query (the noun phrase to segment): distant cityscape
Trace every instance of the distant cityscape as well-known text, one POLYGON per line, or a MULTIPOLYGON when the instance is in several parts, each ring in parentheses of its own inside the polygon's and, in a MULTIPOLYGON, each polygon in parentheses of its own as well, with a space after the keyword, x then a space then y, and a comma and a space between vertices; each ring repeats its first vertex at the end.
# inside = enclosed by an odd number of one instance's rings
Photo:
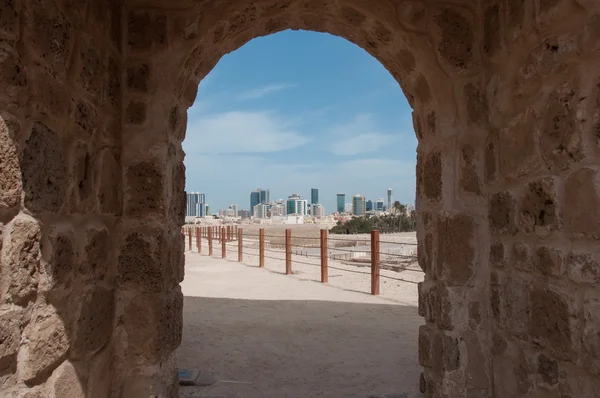
MULTIPOLYGON (((387 189, 386 200, 379 198, 368 200, 360 194, 356 194, 346 203, 346 193, 336 193, 336 210, 328 215, 325 208, 319 201, 319 190, 315 188, 310 189, 310 199, 304 199, 297 193, 293 193, 286 199, 279 199, 271 200, 269 189, 259 188, 249 193, 249 209, 242 208, 237 204, 231 204, 227 209, 220 209, 213 213, 206 201, 206 197, 204 193, 195 192, 187 194, 187 201, 186 222, 195 222, 205 218, 215 218, 260 223, 298 224, 328 222, 353 217, 384 214, 393 208, 392 189, 387 189)), ((407 213, 415 209, 413 205, 406 205, 407 213)))

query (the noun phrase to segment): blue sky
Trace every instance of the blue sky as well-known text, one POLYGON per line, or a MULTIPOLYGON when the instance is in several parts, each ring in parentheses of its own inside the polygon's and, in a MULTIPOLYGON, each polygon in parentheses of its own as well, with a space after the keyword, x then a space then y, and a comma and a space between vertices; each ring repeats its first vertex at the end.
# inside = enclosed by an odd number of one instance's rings
POLYGON ((223 57, 211 72, 200 84, 195 104, 188 110, 188 131, 184 142, 186 173, 186 190, 204 192, 212 213, 235 202, 243 209, 249 209, 250 192, 258 187, 271 190, 271 199, 285 198, 296 192, 303 198, 310 199, 310 188, 318 188, 321 202, 329 213, 335 210, 336 192, 345 192, 347 202, 357 192, 369 199, 384 198, 387 188, 393 188, 394 200, 414 204, 415 187, 416 140, 412 125, 411 110, 398 84, 379 62, 362 49, 344 39, 326 34, 302 31, 286 31, 253 40, 234 52, 223 57))

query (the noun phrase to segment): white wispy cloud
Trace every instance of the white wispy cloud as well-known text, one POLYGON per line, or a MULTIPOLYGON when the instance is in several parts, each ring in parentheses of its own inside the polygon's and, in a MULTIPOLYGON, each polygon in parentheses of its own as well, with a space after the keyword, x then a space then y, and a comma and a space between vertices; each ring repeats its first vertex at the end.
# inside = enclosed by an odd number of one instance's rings
POLYGON ((399 139, 399 133, 395 134, 391 134, 379 132, 377 127, 370 114, 359 114, 346 123, 340 124, 332 127, 330 131, 330 135, 332 139, 330 146, 330 150, 334 155, 343 156, 353 156, 375 152, 393 143, 399 139))
POLYGON ((246 91, 241 93, 236 96, 237 100, 241 101, 253 99, 258 99, 270 94, 287 89, 291 88, 296 86, 293 84, 271 84, 266 86, 246 91))
POLYGON ((221 113, 200 115, 189 121, 184 148, 187 154, 202 154, 260 153, 273 152, 295 148, 308 143, 308 138, 293 129, 289 122, 266 111, 253 112, 249 111, 232 111, 221 113))

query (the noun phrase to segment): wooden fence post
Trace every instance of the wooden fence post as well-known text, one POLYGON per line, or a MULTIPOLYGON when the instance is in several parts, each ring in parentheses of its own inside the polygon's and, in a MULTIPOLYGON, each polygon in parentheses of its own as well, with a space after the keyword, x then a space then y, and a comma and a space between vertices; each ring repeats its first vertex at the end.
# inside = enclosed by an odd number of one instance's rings
POLYGON ((380 234, 378 230, 373 230, 371 233, 371 295, 379 295, 380 291, 380 239, 380 234))
POLYGON ((264 229, 262 228, 260 229, 259 230, 259 266, 260 268, 264 268, 264 248, 265 250, 264 243, 264 229))
POLYGON ((192 250, 192 229, 189 229, 188 227, 188 239, 189 243, 188 246, 190 253, 192 250))
POLYGON ((196 229, 196 244, 198 253, 201 253, 201 229, 202 228, 198 227, 196 229))
POLYGON ((224 236, 225 232, 225 227, 222 227, 221 230, 221 237, 222 253, 222 257, 224 260, 227 256, 226 255, 226 240, 224 236))
POLYGON ((213 236, 212 231, 213 233, 212 227, 208 227, 207 230, 207 234, 208 234, 207 238, 208 240, 208 244, 209 256, 212 256, 213 254, 213 236))
POLYGON ((286 263, 286 275, 288 275, 292 274, 292 257, 291 236, 291 229, 286 229, 285 231, 285 235, 286 263))
POLYGON ((320 239, 321 271, 321 283, 328 283, 328 229, 320 229, 320 239))
POLYGON ((238 250, 238 261, 241 262, 243 261, 243 248, 242 244, 243 238, 243 230, 241 229, 237 229, 236 227, 237 232, 238 250))

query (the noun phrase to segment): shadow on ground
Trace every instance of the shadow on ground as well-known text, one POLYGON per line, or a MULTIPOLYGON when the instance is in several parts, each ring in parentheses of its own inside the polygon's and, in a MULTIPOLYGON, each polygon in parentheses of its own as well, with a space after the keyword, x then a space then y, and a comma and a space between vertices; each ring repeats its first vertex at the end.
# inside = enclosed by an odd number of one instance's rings
POLYGON ((416 308, 398 305, 321 301, 256 300, 194 297, 186 296, 184 304, 184 321, 183 342, 178 351, 179 368, 193 368, 214 373, 218 382, 210 386, 180 386, 180 397, 292 398, 297 397, 346 397, 351 395, 417 393, 420 370, 417 355, 418 327, 422 322, 416 308))

